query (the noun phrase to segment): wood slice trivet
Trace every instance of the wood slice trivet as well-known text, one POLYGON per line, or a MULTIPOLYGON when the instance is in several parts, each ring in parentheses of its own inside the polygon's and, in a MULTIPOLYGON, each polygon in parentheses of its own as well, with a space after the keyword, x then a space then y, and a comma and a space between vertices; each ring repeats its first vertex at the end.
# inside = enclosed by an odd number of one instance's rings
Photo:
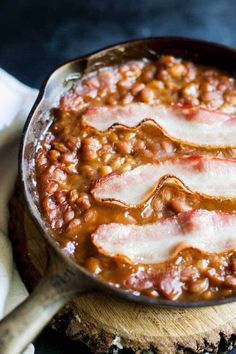
MULTIPOLYGON (((82 341, 88 345, 94 353, 118 353, 118 349, 129 350, 124 352, 139 354, 143 353, 147 354, 156 353, 160 354, 217 352, 232 349, 236 342, 236 303, 204 308, 178 309, 164 308, 133 303, 125 301, 99 293, 84 295, 67 305, 55 318, 52 323, 52 327, 64 333, 73 340, 82 341)), ((10 237, 13 245, 15 260, 23 280, 30 291, 35 287, 44 271, 47 258, 46 244, 33 224, 27 211, 19 185, 16 185, 15 193, 10 202, 10 237)))

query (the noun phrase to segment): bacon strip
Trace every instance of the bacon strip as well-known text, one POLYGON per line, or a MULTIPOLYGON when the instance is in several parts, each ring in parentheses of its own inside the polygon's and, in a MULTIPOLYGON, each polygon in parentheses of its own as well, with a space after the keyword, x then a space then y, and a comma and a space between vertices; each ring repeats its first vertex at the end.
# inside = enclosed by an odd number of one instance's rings
POLYGON ((220 253, 236 249, 236 214, 228 214, 219 212, 203 210, 193 210, 181 213, 176 216, 151 224, 139 225, 126 225, 117 223, 103 224, 91 236, 93 242, 101 253, 111 257, 121 257, 132 263, 153 264, 165 261, 175 256, 182 250, 188 248, 194 248, 207 253, 220 253))
POLYGON ((82 118, 83 124, 90 126, 100 131, 105 131, 115 125, 121 125, 130 128, 134 128, 146 121, 156 124, 163 132, 167 136, 173 140, 195 146, 216 147, 236 147, 236 116, 217 111, 212 111, 198 107, 169 107, 162 105, 150 105, 142 103, 134 103, 124 106, 106 107, 108 106, 89 108, 82 118))
POLYGON ((91 192, 95 199, 106 202, 116 202, 122 205, 131 206, 136 206, 144 202, 154 194, 155 190, 159 190, 167 179, 173 181, 189 192, 196 193, 204 196, 225 199, 236 198, 236 160, 218 158, 203 156, 185 156, 185 157, 169 160, 155 164, 148 164, 137 167, 130 171, 122 172, 114 172, 96 181, 91 192))

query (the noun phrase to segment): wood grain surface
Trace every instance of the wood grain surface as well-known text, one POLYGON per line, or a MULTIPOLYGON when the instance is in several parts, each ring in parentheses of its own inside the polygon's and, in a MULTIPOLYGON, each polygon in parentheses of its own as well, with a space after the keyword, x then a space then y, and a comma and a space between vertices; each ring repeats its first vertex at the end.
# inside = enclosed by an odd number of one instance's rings
MULTIPOLYGON (((172 309, 134 303, 129 302, 99 293, 95 293, 82 296, 66 306, 52 321, 51 326, 57 330, 64 333, 73 340, 82 341, 88 345, 94 353, 117 353, 117 349, 124 350, 137 354, 146 353, 170 354, 175 353, 198 353, 211 352, 216 353, 220 350, 232 349, 236 342, 236 303, 204 308, 180 309, 172 309)), ((9 233, 14 249, 14 254, 17 265, 23 279, 29 291, 35 287, 44 271, 47 258, 47 249, 44 241, 33 224, 25 206, 23 198, 18 184, 10 205, 10 218, 9 233)))

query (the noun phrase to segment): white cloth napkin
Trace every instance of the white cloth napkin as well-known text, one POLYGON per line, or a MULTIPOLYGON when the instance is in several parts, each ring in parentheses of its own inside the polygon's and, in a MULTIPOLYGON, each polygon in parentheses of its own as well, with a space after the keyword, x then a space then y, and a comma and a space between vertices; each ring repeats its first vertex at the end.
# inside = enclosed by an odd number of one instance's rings
MULTIPOLYGON (((8 74, 4 70, 0 69, 0 319, 26 298, 27 292, 13 263, 11 246, 7 237, 8 223, 8 204, 9 198, 12 192, 17 172, 17 159, 19 138, 23 124, 36 98, 38 92, 24 85, 8 74)), ((30 354, 34 353, 34 347, 31 345, 25 350, 24 354, 30 354)))

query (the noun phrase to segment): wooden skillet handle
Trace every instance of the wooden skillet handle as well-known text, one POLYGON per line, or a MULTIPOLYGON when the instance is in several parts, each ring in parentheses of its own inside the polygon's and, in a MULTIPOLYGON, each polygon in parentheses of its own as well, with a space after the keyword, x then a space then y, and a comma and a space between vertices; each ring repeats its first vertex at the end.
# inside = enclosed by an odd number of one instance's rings
POLYGON ((28 298, 0 322, 0 354, 20 354, 34 338, 38 335, 41 330, 64 305, 71 300, 77 294, 85 292, 89 290, 88 282, 76 271, 70 268, 64 260, 56 255, 54 250, 50 252, 49 262, 44 277, 36 288, 28 298))

